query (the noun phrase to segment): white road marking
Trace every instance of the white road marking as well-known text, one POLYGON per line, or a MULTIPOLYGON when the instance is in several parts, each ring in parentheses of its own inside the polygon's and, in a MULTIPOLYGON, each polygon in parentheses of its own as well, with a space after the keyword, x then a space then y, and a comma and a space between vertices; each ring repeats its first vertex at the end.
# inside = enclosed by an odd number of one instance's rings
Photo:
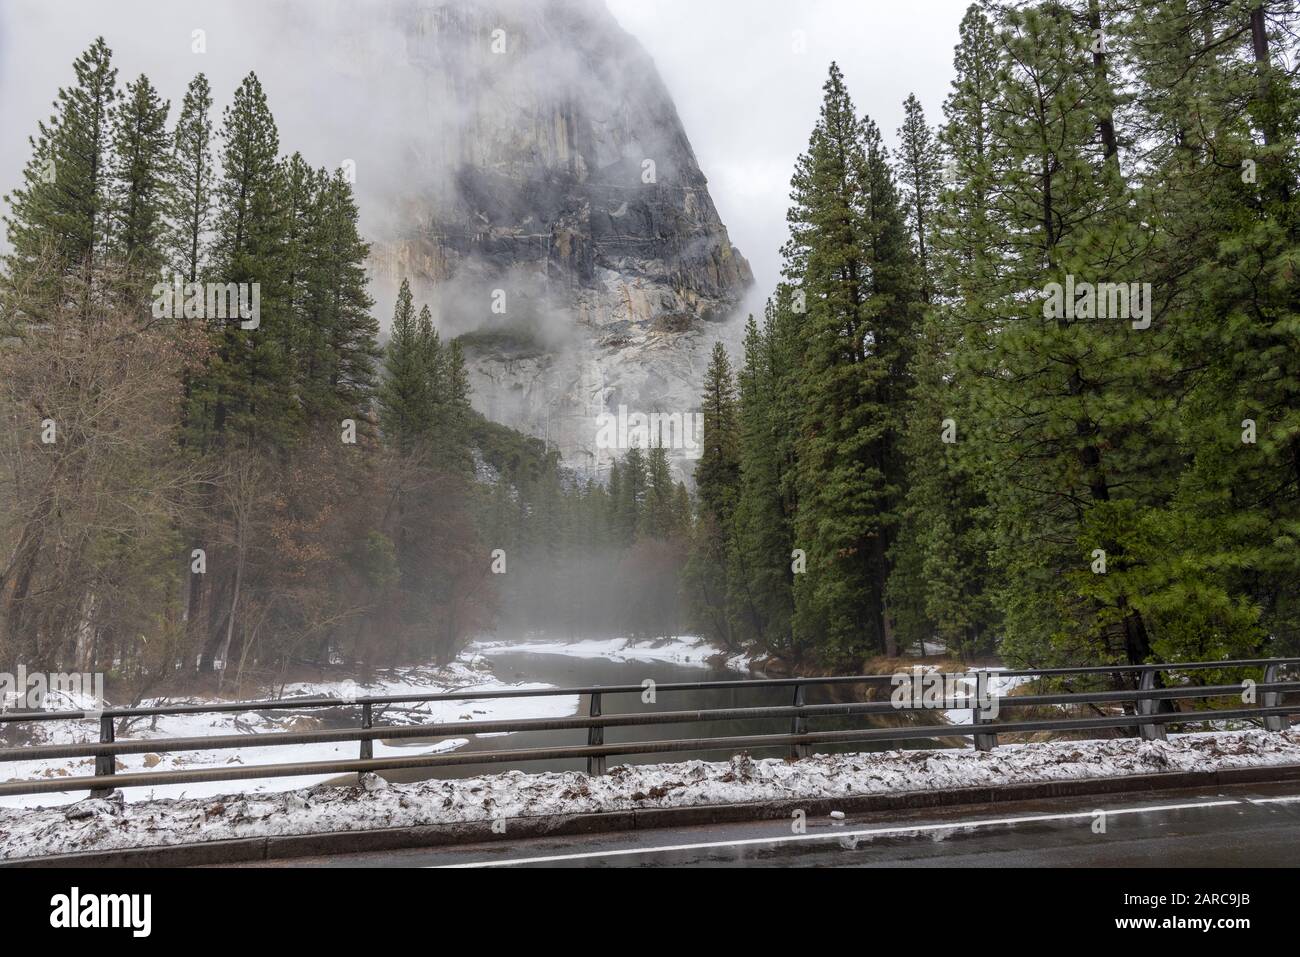
MULTIPOLYGON (((1095 819, 1097 811, 1080 812, 986 819, 946 823, 888 827, 857 830, 833 830, 809 834, 610 850, 503 860, 469 862, 434 866, 440 868, 473 868, 498 867, 684 851, 694 851, 720 848, 785 844, 809 841, 919 834, 940 831, 974 830, 978 828, 1070 820, 1095 819)), ((1241 800, 1224 800, 1138 807, 1109 810, 1101 809, 1107 817, 1126 815, 1242 805, 1241 800)), ((1288 798, 1260 799, 1254 803, 1290 801, 1300 801, 1300 796, 1288 798)))

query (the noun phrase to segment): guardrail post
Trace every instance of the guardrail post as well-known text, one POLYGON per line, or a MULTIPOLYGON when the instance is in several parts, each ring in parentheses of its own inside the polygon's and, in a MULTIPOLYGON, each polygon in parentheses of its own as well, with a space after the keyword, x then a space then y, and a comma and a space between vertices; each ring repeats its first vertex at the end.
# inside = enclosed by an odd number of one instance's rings
MULTIPOLYGON (((974 738, 974 746, 977 751, 986 752, 992 751, 997 745, 997 735, 990 733, 975 733, 974 738)), ((984 719, 978 706, 971 708, 971 715, 972 725, 976 727, 988 723, 984 719)))
MULTIPOLYGON (((373 719, 371 702, 364 702, 362 706, 362 730, 373 728, 372 717, 373 719)), ((365 760, 373 758, 373 739, 368 738, 360 740, 360 759, 365 760)))
MULTIPOLYGON (((792 718, 791 735, 801 735, 807 733, 807 719, 802 715, 796 715, 792 718)), ((794 743, 791 747, 790 757, 795 760, 808 757, 811 749, 808 744, 794 743)), ((802 708, 805 703, 804 685, 796 684, 794 692, 793 707, 802 708)))
MULTIPOLYGON (((1287 730, 1287 716, 1282 714, 1265 715, 1264 720, 1265 731, 1278 732, 1287 730)), ((1263 708, 1281 707, 1281 693, 1276 691, 1267 691, 1262 694, 1260 701, 1263 708)), ((1264 675, 1264 683, 1269 684, 1279 682, 1279 666, 1274 664, 1266 667, 1264 675)))
MULTIPOLYGON (((1152 698, 1140 696, 1141 691, 1150 691, 1155 689, 1155 680, 1157 672, 1153 668, 1143 672, 1139 687, 1139 697, 1136 703, 1139 716, 1147 716, 1155 714, 1158 706, 1158 701, 1152 698)), ((1153 722, 1144 722, 1140 724, 1140 738, 1146 741, 1167 740, 1167 732, 1164 725, 1153 722)))
MULTIPOLYGON (((591 776, 604 775, 606 770, 606 758, 603 754, 599 756, 587 756, 587 774, 591 776)), ((603 725, 592 725, 588 730, 588 746, 600 746, 604 744, 603 725)), ((593 718, 601 716, 601 692, 593 692, 590 696, 589 716, 593 718)))
MULTIPOLYGON (((111 776, 115 774, 115 756, 111 754, 97 755, 95 761, 95 776, 111 776)), ((110 715, 100 715, 100 743, 113 743, 115 739, 115 733, 114 720, 110 715)), ((112 788, 104 788, 100 789, 92 789, 90 796, 94 798, 101 798, 106 797, 112 793, 112 788)))

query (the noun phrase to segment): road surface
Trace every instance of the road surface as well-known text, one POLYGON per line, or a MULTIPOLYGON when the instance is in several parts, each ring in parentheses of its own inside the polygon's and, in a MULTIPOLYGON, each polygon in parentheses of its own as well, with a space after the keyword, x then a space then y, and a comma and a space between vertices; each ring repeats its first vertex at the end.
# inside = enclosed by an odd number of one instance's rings
POLYGON ((1293 866, 1300 857, 1300 789, 1294 783, 1088 797, 851 816, 841 821, 823 817, 808 820, 802 834, 787 820, 519 840, 260 863, 255 866, 390 867, 856 867, 945 866, 1188 867, 1293 866))

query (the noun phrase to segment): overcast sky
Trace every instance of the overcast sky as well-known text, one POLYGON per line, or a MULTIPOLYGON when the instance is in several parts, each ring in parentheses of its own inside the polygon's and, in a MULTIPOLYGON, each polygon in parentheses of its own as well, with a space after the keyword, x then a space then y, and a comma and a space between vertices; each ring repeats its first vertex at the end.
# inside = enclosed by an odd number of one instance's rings
MULTIPOLYGON (((920 97, 932 122, 938 120, 951 77, 951 57, 965 0, 605 0, 616 17, 649 50, 670 89, 732 240, 752 262, 763 295, 777 279, 792 162, 808 143, 829 61, 838 60, 859 110, 872 115, 891 144, 902 117, 902 100, 912 91, 920 97)), ((313 87, 314 59, 347 57, 349 51, 322 37, 356 38, 373 22, 361 8, 382 0, 312 0, 312 22, 281 22, 284 6, 269 0, 0 0, 0 193, 15 186, 28 152, 26 138, 49 109, 56 87, 71 80, 70 62, 100 32, 114 50, 121 83, 145 71, 173 104, 173 118, 188 78, 199 68, 208 73, 220 108, 245 72, 255 68, 263 80, 281 130, 282 146, 302 150, 313 164, 334 166, 354 153, 346 144, 349 89, 313 87), (208 49, 199 62, 189 50, 194 27, 206 28, 208 49), (255 31, 244 28, 250 17, 263 25, 255 31)))
POLYGON ((913 91, 921 101, 932 124, 939 120, 952 76, 952 55, 967 0, 605 0, 617 19, 649 50, 674 97, 721 216, 735 243, 750 261, 764 296, 770 292, 778 276, 793 161, 807 146, 830 61, 838 61, 858 109, 874 118, 891 147, 903 116, 902 102, 913 91), (804 53, 795 53, 795 40, 802 40, 804 53))

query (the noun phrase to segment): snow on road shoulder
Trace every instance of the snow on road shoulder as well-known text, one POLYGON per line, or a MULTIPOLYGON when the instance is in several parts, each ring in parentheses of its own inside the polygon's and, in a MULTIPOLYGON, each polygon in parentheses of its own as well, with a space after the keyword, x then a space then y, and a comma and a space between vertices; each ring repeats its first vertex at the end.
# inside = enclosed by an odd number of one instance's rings
MULTIPOLYGON (((236 763, 247 765, 349 760, 360 756, 357 741, 256 747, 257 734, 349 726, 360 717, 358 709, 344 707, 354 697, 511 689, 547 689, 555 686, 533 682, 500 684, 487 664, 457 661, 446 667, 425 666, 379 670, 370 684, 341 681, 290 684, 284 687, 282 698, 313 697, 339 698, 337 711, 300 710, 183 714, 136 720, 118 728, 117 741, 247 734, 250 744, 238 749, 120 755, 116 760, 119 773, 207 768, 236 763)), ((577 714, 579 699, 573 696, 510 698, 401 703, 376 710, 375 722, 397 725, 439 724, 428 739, 401 739, 392 745, 377 739, 373 745, 374 758, 442 753, 464 747, 470 738, 454 736, 456 722, 474 720, 505 720, 529 717, 563 717, 577 714)), ((30 780, 93 775, 93 757, 7 762, 0 774, 4 780, 30 780)), ((125 790, 126 799, 132 802, 166 798, 202 798, 229 792, 233 782, 196 782, 125 790)), ((66 744, 98 741, 97 721, 43 722, 34 726, 33 744, 66 744)), ((248 779, 237 786, 252 794, 291 791, 331 780, 339 775, 248 779)), ((29 807, 82 801, 86 792, 0 796, 0 806, 29 807)), ((173 705, 211 702, 191 699, 166 701, 173 705)))
POLYGON ((987 753, 960 749, 819 755, 793 762, 776 759, 753 760, 743 755, 728 761, 616 767, 606 776, 592 777, 577 772, 529 774, 517 771, 465 779, 392 784, 368 774, 361 786, 318 786, 286 793, 124 803, 119 799, 88 799, 70 807, 0 809, 0 859, 11 859, 40 855, 332 831, 464 823, 528 817, 644 808, 693 806, 750 801, 829 798, 863 794, 950 789, 964 787, 1300 763, 1300 731, 1181 734, 1164 741, 1117 739, 1006 745, 987 753))

